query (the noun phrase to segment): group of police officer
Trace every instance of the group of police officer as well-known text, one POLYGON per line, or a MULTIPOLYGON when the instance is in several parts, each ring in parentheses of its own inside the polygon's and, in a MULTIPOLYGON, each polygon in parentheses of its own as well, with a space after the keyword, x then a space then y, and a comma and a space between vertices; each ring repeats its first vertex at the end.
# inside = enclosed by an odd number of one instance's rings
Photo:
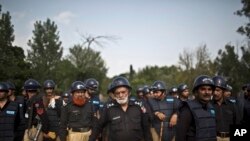
POLYGON ((98 96, 98 90, 99 84, 97 80, 92 78, 82 81, 76 81, 71 84, 70 90, 59 96, 55 94, 56 83, 52 80, 46 80, 43 85, 44 94, 39 92, 41 86, 38 81, 31 79, 26 80, 23 88, 24 96, 14 96, 15 85, 10 82, 0 82, 0 141, 22 140, 27 141, 98 141, 174 141, 197 141, 201 140, 206 141, 229 141, 230 125, 244 124, 250 127, 250 84, 243 86, 243 94, 237 100, 231 97, 232 88, 226 82, 224 78, 220 76, 210 77, 206 75, 200 75, 194 81, 191 95, 188 87, 185 83, 181 83, 178 87, 172 87, 168 92, 166 85, 163 81, 157 80, 150 86, 139 86, 136 91, 136 96, 131 95, 132 88, 129 82, 126 78, 121 76, 115 77, 109 85, 107 93, 109 97, 105 103, 101 102, 98 96))

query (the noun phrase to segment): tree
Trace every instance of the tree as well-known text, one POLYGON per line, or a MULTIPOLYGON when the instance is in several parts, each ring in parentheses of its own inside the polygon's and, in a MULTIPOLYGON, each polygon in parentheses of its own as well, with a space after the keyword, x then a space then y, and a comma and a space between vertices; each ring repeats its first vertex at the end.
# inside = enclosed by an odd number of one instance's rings
MULTIPOLYGON (((249 20, 250 20, 250 1, 248 0, 241 0, 241 1, 243 5, 242 9, 241 9, 237 11, 236 10, 236 15, 240 16, 244 16, 245 17, 249 20)), ((237 29, 237 32, 243 35, 245 35, 249 40, 250 38, 250 22, 246 23, 245 25, 241 26, 237 29)))
POLYGON ((12 43, 13 43, 15 38, 14 33, 14 27, 11 22, 11 17, 9 12, 3 13, 1 11, 1 4, 0 6, 0 56, 0 65, 1 63, 0 72, 0 80, 3 81, 11 81, 16 85, 17 89, 21 87, 23 83, 29 74, 29 64, 28 64, 24 61, 25 57, 24 52, 22 48, 17 46, 13 46, 12 43))
POLYGON ((57 26, 54 22, 49 19, 48 18, 45 22, 37 21, 34 25, 33 35, 32 39, 28 41, 28 46, 32 47, 31 48, 28 52, 27 60, 32 64, 32 68, 33 74, 32 72, 32 77, 40 81, 44 81, 46 79, 53 79, 53 78, 56 74, 57 70, 56 69, 57 64, 61 61, 62 53, 63 53, 63 49, 61 46, 61 42, 59 39, 59 33, 57 30, 57 26))
POLYGON ((235 47, 230 45, 226 45, 225 47, 225 51, 221 50, 219 50, 218 55, 215 60, 215 64, 217 67, 217 74, 222 76, 225 77, 229 84, 233 86, 234 90, 234 92, 238 92, 238 88, 240 88, 242 84, 242 80, 246 76, 242 75, 242 68, 239 60, 239 56, 235 53, 235 47))
POLYGON ((75 76, 75 80, 79 80, 83 81, 89 78, 94 78, 100 82, 100 85, 105 78, 106 78, 107 68, 106 68, 104 60, 101 57, 100 52, 96 51, 91 48, 85 48, 82 46, 78 44, 79 45, 74 45, 73 47, 69 49, 70 53, 70 54, 68 57, 68 58, 73 65, 74 65, 76 69, 75 76))

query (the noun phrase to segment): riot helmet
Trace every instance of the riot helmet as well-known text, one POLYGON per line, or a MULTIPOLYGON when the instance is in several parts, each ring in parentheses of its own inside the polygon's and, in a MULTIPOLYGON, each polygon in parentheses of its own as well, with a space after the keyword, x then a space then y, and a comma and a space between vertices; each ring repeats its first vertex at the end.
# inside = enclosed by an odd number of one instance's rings
POLYGON ((8 92, 8 87, 6 83, 2 82, 0 82, 0 91, 3 91, 8 92))
POLYGON ((180 93, 187 89, 189 89, 187 85, 188 84, 181 83, 178 87, 178 92, 180 93))
POLYGON ((152 86, 153 91, 166 91, 166 84, 162 81, 158 80, 154 82, 152 86))
POLYGON ((72 83, 71 86, 71 93, 72 93, 77 90, 86 90, 86 85, 81 81, 76 81, 72 83))
POLYGON ((119 87, 123 87, 121 86, 127 87, 130 91, 132 88, 130 85, 129 81, 127 80, 128 79, 122 76, 117 76, 119 77, 115 77, 111 83, 111 85, 110 89, 113 93, 115 89, 119 87))
POLYGON ((94 78, 90 78, 85 81, 86 87, 88 89, 96 90, 97 91, 99 86, 99 82, 95 79, 94 78))
POLYGON ((6 82, 6 84, 9 90, 15 90, 16 89, 15 85, 11 82, 7 81, 9 82, 6 82))
POLYGON ((214 78, 213 76, 213 79, 215 87, 217 87, 221 88, 225 90, 226 88, 226 84, 227 86, 225 79, 223 77, 219 76, 215 76, 214 78))
POLYGON ((205 85, 209 85, 210 86, 214 89, 214 83, 212 78, 206 75, 201 75, 197 77, 196 78, 194 82, 192 92, 193 92, 198 89, 198 87, 205 85))
POLYGON ((50 88, 54 89, 56 85, 54 81, 52 80, 46 80, 44 83, 44 89, 49 89, 50 88))
POLYGON ((24 85, 24 89, 27 90, 36 90, 40 88, 41 86, 39 82, 33 79, 29 79, 25 81, 24 85))

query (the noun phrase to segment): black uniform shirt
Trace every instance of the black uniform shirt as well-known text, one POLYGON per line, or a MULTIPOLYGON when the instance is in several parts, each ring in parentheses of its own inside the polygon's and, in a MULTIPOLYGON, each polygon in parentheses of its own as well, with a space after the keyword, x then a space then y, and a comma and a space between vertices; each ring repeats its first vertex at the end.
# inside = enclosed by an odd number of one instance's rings
POLYGON ((144 139, 144 141, 151 141, 152 139, 150 132, 148 116, 142 103, 137 101, 131 101, 130 99, 129 104, 127 110, 124 112, 119 104, 115 101, 113 102, 107 103, 107 108, 105 108, 103 114, 96 125, 95 126, 90 137, 89 141, 95 141, 99 134, 106 125, 109 125, 110 132, 109 133, 109 141, 140 141, 144 139))
POLYGON ((48 132, 49 123, 48 121, 48 117, 43 103, 43 99, 38 95, 37 96, 33 96, 31 99, 27 100, 26 108, 25 112, 26 128, 30 128, 33 126, 31 125, 37 126, 38 122, 41 122, 42 126, 42 131, 47 134, 48 132))
POLYGON ((232 102, 227 99, 224 99, 221 105, 218 105, 216 101, 213 101, 212 104, 213 105, 215 109, 216 121, 217 128, 217 132, 228 132, 230 131, 229 126, 233 124, 239 124, 240 121, 238 111, 235 103, 232 102))
POLYGON ((86 104, 82 106, 77 106, 71 102, 66 105, 67 106, 62 107, 60 122, 61 122, 60 127, 60 132, 59 132, 61 140, 64 141, 66 140, 67 130, 67 128, 71 129, 78 128, 89 128, 91 129, 93 125, 93 121, 94 123, 96 119, 95 119, 92 105, 90 102, 86 102, 86 104))

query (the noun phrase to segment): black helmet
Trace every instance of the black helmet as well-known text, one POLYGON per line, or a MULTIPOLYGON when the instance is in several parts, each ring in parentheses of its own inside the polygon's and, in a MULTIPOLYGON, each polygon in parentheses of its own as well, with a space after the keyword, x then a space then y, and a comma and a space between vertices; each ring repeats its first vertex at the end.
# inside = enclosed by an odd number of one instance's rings
POLYGON ((0 82, 0 91, 3 91, 8 92, 8 87, 6 83, 2 82, 0 82))
POLYGON ((219 87, 223 89, 226 89, 226 84, 227 86, 226 82, 224 78, 220 76, 217 76, 213 77, 213 79, 215 87, 219 87))
POLYGON ((146 95, 150 93, 150 87, 147 85, 146 84, 143 88, 143 94, 146 95))
POLYGON ((70 92, 69 91, 65 91, 62 95, 63 98, 68 98, 70 96, 70 92))
POLYGON ((86 85, 81 81, 76 81, 72 83, 71 86, 71 93, 77 90, 86 90, 86 85))
POLYGON ((98 90, 99 84, 99 83, 96 79, 92 78, 90 78, 85 81, 86 87, 87 89, 98 90))
POLYGON ((155 91, 160 90, 161 91, 165 91, 166 89, 166 84, 162 81, 157 80, 157 81, 154 82, 152 86, 154 92, 155 91))
POLYGON ((128 88, 131 89, 132 89, 128 80, 126 80, 128 79, 122 76, 117 76, 119 77, 115 77, 111 83, 111 85, 110 90, 113 91, 118 87, 119 87, 123 86, 128 88))
POLYGON ((142 86, 138 86, 136 90, 136 94, 137 93, 143 92, 144 87, 142 86))
POLYGON ((213 87, 214 90, 214 83, 212 78, 206 75, 201 75, 197 77, 196 78, 194 82, 192 92, 193 92, 199 87, 203 85, 208 85, 213 87))
POLYGON ((187 89, 189 89, 187 85, 188 84, 181 83, 178 87, 178 92, 180 93, 187 89))
POLYGON ((179 92, 178 91, 177 87, 174 86, 170 88, 169 92, 170 94, 175 93, 179 92))
POLYGON ((6 82, 6 84, 9 90, 15 90, 16 89, 14 84, 11 82, 6 82))
POLYGON ((38 81, 37 81, 33 79, 29 79, 25 81, 24 85, 24 89, 27 90, 36 90, 40 88, 41 86, 38 81))
POLYGON ((54 89, 56 84, 55 83, 53 80, 46 80, 44 83, 44 89, 50 88, 54 89))

